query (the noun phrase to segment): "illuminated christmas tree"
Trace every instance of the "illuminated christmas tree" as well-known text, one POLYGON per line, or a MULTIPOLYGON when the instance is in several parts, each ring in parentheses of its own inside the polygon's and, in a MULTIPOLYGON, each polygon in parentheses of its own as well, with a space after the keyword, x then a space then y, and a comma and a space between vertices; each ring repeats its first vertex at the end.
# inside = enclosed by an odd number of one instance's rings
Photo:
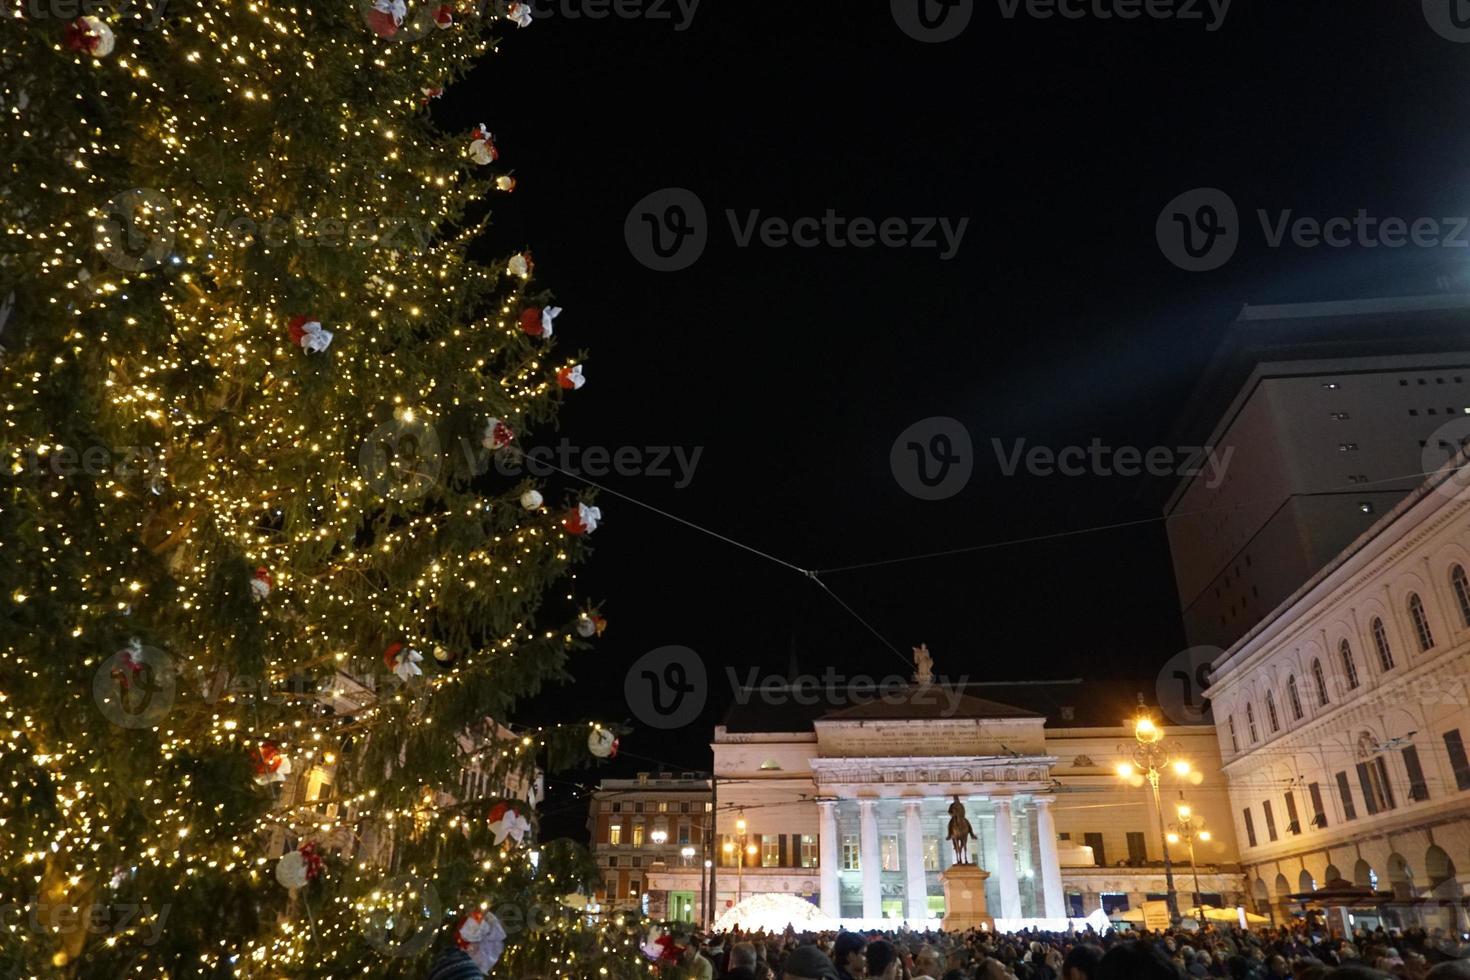
POLYGON ((479 264, 466 251, 485 239, 487 196, 515 187, 489 129, 444 131, 430 119, 430 101, 529 18, 522 4, 240 0, 73 5, 6 0, 0 76, 5 174, 0 189, 0 456, 8 471, 0 508, 0 763, 7 780, 0 802, 0 975, 140 977, 422 976, 435 936, 506 947, 498 969, 552 976, 644 976, 636 922, 589 922, 573 892, 595 872, 576 848, 535 842, 532 793, 537 767, 575 763, 611 736, 588 723, 548 729, 511 729, 515 703, 564 673, 567 656, 602 624, 576 597, 574 570, 600 515, 586 500, 546 500, 530 483, 497 475, 496 454, 513 454, 582 385, 581 365, 551 348, 554 316, 527 251, 479 264))

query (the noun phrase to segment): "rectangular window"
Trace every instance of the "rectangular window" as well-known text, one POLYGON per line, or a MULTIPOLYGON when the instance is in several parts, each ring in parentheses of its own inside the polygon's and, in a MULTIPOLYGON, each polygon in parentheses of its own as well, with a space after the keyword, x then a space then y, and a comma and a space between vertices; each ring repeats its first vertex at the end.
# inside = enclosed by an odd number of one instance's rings
POLYGON ((1335 774, 1339 795, 1342 801, 1343 811, 1345 821, 1353 821, 1356 817, 1356 811, 1350 783, 1345 771, 1341 771, 1335 774))
POLYGON ((677 834, 677 843, 682 845, 691 843, 691 830, 690 825, 686 822, 681 822, 678 827, 677 834))
POLYGON ((761 839, 761 867, 780 867, 780 842, 776 835, 764 835, 761 839))
POLYGON ((613 845, 620 845, 622 840, 621 825, 617 823, 613 823, 609 827, 608 844, 613 845))
POLYGON ((1328 825, 1322 796, 1319 783, 1314 782, 1309 784, 1308 788, 1312 811, 1311 823, 1314 827, 1324 828, 1328 825))
POLYGON ((1278 835, 1271 800, 1263 801, 1263 810, 1267 831, 1268 839, 1273 842, 1278 840, 1278 835))
POLYGON ((923 865, 925 871, 940 871, 940 843, 938 837, 924 837, 923 842, 923 865))
POLYGON ((640 814, 644 812, 644 805, 643 801, 634 801, 634 813, 640 814))
POLYGON ((630 880, 629 894, 633 897, 638 896, 641 892, 641 880, 636 878, 630 880))
POLYGON ((739 844, 731 835, 722 835, 720 854, 721 866, 731 868, 738 867, 739 844))
POLYGON ((1394 809, 1395 804, 1382 756, 1376 756, 1370 761, 1357 763, 1357 768, 1360 784, 1363 791, 1366 809, 1370 815, 1394 809))
POLYGON ((608 868, 614 868, 618 867, 619 860, 618 856, 615 855, 608 858, 608 868))
POLYGON ((800 836, 800 866, 804 868, 818 867, 818 841, 816 835, 806 834, 800 836))
POLYGON ((1104 892, 1100 894, 1103 911, 1110 915, 1117 911, 1129 911, 1129 900, 1126 893, 1110 893, 1104 892))
POLYGON ((1287 831, 1293 834, 1300 834, 1302 829, 1299 818, 1296 801, 1293 792, 1287 791, 1285 794, 1285 800, 1288 819, 1287 831))
POLYGON ((1106 866, 1106 858, 1104 841, 1102 833, 1084 833, 1084 843, 1091 848, 1096 866, 1106 866))
POLYGON ((680 811, 678 812, 685 813, 690 812, 690 801, 680 801, 680 811))
POLYGON ((632 829, 632 845, 635 847, 642 847, 644 842, 644 825, 641 823, 634 823, 632 829))
POLYGON ((1135 832, 1129 831, 1127 835, 1128 859, 1130 865, 1138 866, 1145 865, 1147 861, 1146 838, 1144 832, 1135 832))
POLYGON ((668 813, 668 801, 659 801, 657 805, 657 812, 662 813, 668 813))
POLYGON ((842 870, 860 870, 860 851, 858 835, 842 835, 842 870))
POLYGON ((898 834, 885 834, 880 837, 881 867, 882 871, 900 871, 900 852, 898 834))
POLYGON ((1414 801, 1424 801, 1429 799, 1427 784, 1417 751, 1417 746, 1410 745, 1402 749, 1402 756, 1408 778, 1410 799, 1414 801))
POLYGON ((1457 728, 1445 733, 1443 737, 1456 782, 1457 789, 1462 791, 1470 789, 1470 763, 1461 734, 1457 728))
POLYGON ((1244 821, 1244 825, 1248 842, 1251 847, 1257 846, 1257 840, 1252 811, 1248 807, 1242 810, 1244 821))
POLYGON ((619 801, 614 801, 611 805, 612 813, 620 813, 622 810, 622 803, 619 801))

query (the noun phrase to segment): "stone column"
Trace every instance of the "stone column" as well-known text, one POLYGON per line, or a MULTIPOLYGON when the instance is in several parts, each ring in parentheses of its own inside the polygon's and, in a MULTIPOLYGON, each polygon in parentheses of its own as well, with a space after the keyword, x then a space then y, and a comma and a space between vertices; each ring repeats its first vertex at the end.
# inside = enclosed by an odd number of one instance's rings
POLYGON ((996 798, 994 802, 995 810, 997 865, 996 872, 1001 900, 1000 918, 1013 920, 1021 917, 1021 906, 1017 874, 1011 804, 1010 798, 996 798))
POLYGON ((820 906, 823 914, 833 919, 840 917, 840 887, 839 880, 840 858, 840 840, 837 821, 837 800, 818 800, 820 818, 819 835, 819 892, 820 906))
POLYGON ((872 799, 858 800, 860 811, 860 858, 862 882, 862 916, 866 919, 881 919, 881 860, 876 815, 877 800, 872 799))
POLYGON ((924 866, 921 808, 922 801, 918 799, 906 799, 904 803, 904 843, 905 847, 904 858, 906 881, 907 916, 911 920, 919 920, 927 917, 928 913, 926 874, 924 866))
POLYGON ((1048 918, 1061 918, 1067 915, 1065 904, 1059 860, 1057 835, 1052 808, 1055 798, 1050 796, 1041 796, 1034 798, 1037 809, 1037 817, 1044 905, 1043 915, 1048 918))

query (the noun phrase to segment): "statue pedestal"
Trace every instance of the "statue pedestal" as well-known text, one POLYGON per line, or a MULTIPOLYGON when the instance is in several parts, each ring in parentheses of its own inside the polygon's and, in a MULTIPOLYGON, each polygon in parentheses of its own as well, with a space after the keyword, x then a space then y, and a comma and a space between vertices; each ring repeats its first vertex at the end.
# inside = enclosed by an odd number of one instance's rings
POLYGON ((994 919, 988 915, 985 890, 985 883, 990 874, 974 865, 953 865, 940 875, 944 892, 946 913, 942 921, 942 929, 947 932, 979 928, 994 929, 994 919))

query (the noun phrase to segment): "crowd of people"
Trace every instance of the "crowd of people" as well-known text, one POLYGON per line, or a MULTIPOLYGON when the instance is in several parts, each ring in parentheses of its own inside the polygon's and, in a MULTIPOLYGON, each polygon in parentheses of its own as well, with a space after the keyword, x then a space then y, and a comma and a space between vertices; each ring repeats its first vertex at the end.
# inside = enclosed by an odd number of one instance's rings
POLYGON ((1235 927, 1155 932, 996 933, 978 930, 962 933, 901 931, 873 932, 693 935, 664 943, 665 961, 659 975, 666 980, 1000 980, 1313 980, 1470 980, 1470 945, 1439 930, 1361 930, 1350 938, 1332 937, 1309 926, 1247 931, 1235 927))

